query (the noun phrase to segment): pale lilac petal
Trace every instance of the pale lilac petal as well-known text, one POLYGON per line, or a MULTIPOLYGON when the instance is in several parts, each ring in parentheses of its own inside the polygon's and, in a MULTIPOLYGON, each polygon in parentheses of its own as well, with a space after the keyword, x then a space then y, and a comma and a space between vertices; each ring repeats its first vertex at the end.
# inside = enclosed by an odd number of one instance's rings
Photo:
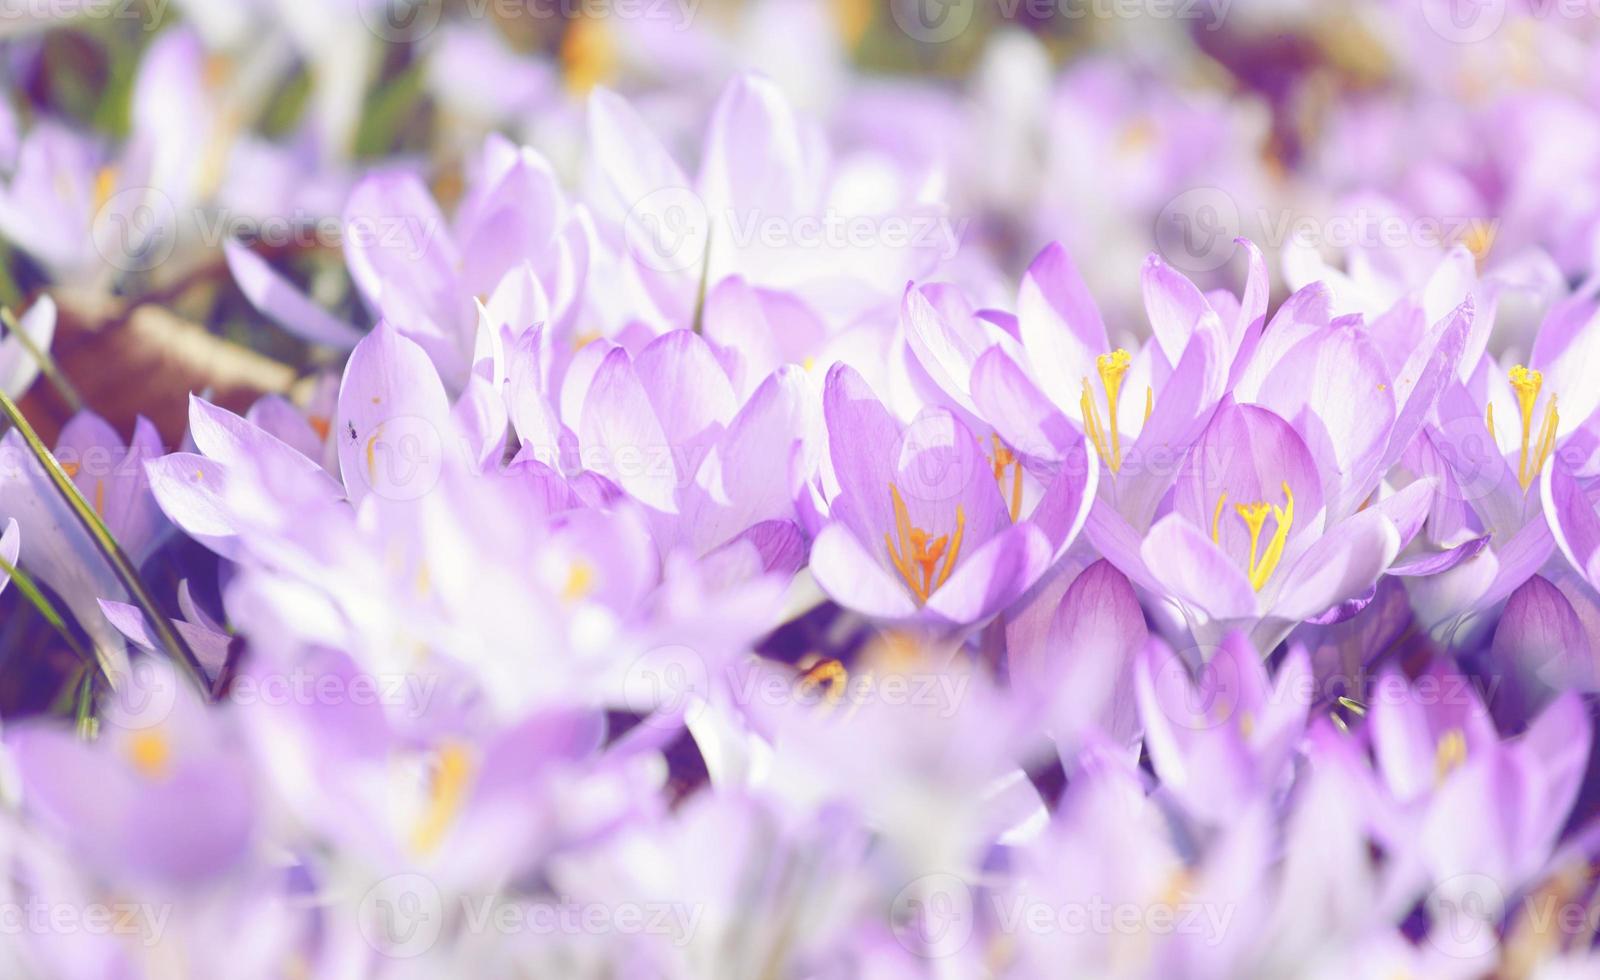
POLYGON ((883 562, 867 552, 863 543, 853 531, 839 523, 826 525, 811 546, 810 567, 818 585, 838 603, 867 615, 889 620, 908 619, 916 615, 918 608, 906 584, 885 570, 883 562))
POLYGON ((1206 536, 1201 530, 1178 514, 1170 514, 1153 525, 1140 550, 1141 559, 1153 578, 1174 597, 1200 610, 1213 619, 1224 620, 1253 616, 1257 611, 1256 596, 1240 565, 1206 536))
POLYGON ((1271 608, 1272 615, 1293 620, 1306 619, 1317 615, 1337 603, 1362 593, 1373 585, 1398 552, 1399 536, 1394 526, 1381 512, 1368 509, 1330 528, 1296 560, 1291 568, 1274 573, 1283 576, 1281 588, 1271 608))
POLYGON ((1059 243, 1051 243, 1034 259, 1022 281, 1017 308, 1019 334, 1044 392, 1075 419, 1083 378, 1095 378, 1095 357, 1109 351, 1106 327, 1088 289, 1068 253, 1059 243))
POLYGON ((242 293, 257 310, 289 332, 305 340, 343 350, 351 349, 364 336, 359 330, 329 313, 271 268, 265 259, 237 242, 229 241, 224 244, 224 252, 228 266, 242 293))

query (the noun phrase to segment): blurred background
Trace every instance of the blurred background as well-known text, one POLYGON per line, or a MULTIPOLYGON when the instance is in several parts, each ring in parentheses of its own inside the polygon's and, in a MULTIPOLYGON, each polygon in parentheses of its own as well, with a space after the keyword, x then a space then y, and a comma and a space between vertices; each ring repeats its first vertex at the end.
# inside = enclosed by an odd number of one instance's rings
MULTIPOLYGON (((585 100, 599 85, 625 95, 678 159, 692 168, 717 95, 733 73, 756 69, 777 81, 813 133, 839 205, 879 214, 904 201, 939 202, 950 241, 937 275, 963 285, 981 303, 1010 308, 1019 272, 1044 244, 1060 239, 1077 258, 1116 335, 1144 333, 1138 269, 1151 250, 1204 284, 1242 282, 1241 234, 1265 251, 1277 299, 1310 280, 1330 281, 1341 312, 1377 312, 1454 260, 1491 285, 1499 316, 1494 341, 1511 357, 1546 305, 1593 270, 1600 151, 1598 21, 1587 3, 1519 0, 794 0, 0 0, 0 301, 15 319, 49 297, 59 311, 51 335, 37 338, 48 376, 22 402, 48 443, 77 407, 89 406, 126 434, 140 415, 153 421, 168 449, 180 446, 191 390, 241 412, 266 392, 307 404, 328 396, 342 352, 260 315, 227 257, 229 242, 249 252, 342 323, 368 324, 343 256, 347 192, 364 175, 395 167, 421 172, 444 214, 453 212, 488 133, 534 146, 578 199, 592 180, 585 100)), ((592 309, 584 335, 614 328, 592 309)))

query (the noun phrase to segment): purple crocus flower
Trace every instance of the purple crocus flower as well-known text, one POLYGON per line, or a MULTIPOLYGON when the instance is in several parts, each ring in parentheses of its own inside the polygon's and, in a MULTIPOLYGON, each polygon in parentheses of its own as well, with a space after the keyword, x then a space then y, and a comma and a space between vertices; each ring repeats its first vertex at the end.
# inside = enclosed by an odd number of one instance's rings
POLYGON ((962 626, 984 620, 1019 596, 1074 539, 1092 501, 1097 469, 1083 456, 1065 461, 1045 496, 1028 516, 1006 500, 983 451, 970 431, 949 411, 931 410, 907 427, 895 419, 851 367, 840 364, 829 370, 824 407, 833 473, 839 489, 829 504, 829 523, 820 531, 812 550, 811 569, 819 584, 839 603, 880 618, 962 626))

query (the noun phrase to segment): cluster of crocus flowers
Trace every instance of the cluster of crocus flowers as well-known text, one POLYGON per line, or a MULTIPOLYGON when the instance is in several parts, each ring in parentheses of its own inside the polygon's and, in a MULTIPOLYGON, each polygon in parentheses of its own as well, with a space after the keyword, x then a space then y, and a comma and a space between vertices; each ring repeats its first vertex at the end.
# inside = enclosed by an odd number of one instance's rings
MULTIPOLYGON (((325 145, 349 119, 338 66, 306 34, 380 16, 365 8, 299 23, 294 43, 317 68, 315 148, 238 142, 241 115, 278 64, 209 62, 188 25, 160 34, 142 66, 127 145, 94 140, 53 118, 0 119, 0 228, 30 260, 0 320, 0 612, 0 790, 0 974, 23 976, 1015 976, 1582 976, 1600 970, 1600 777, 1592 754, 1600 663, 1600 282, 1565 223, 1540 239, 1538 194, 1439 179, 1473 212, 1501 205, 1508 223, 1388 253, 1359 244, 1339 256, 1210 226, 1227 261, 1204 263, 1147 219, 1210 167, 1234 161, 1208 190, 1248 195, 1265 165, 1342 194, 1348 162, 1278 124, 1266 154, 1237 153, 1247 114, 1182 98, 1124 66, 1086 63, 1062 75, 1050 110, 1006 98, 1008 71, 1027 81, 1033 40, 996 41, 978 96, 998 178, 963 158, 972 107, 829 76, 876 111, 791 100, 795 80, 731 70, 723 24, 673 35, 593 17, 564 33, 549 66, 463 24, 378 23, 432 59, 429 87, 451 113, 470 73, 504 75, 488 115, 538 112, 528 141, 463 123, 437 158, 405 154, 359 173, 325 145), (58 314, 150 286, 144 305, 187 315, 202 299, 97 247, 85 214, 134 214, 156 190, 185 211, 229 204, 253 164, 283 187, 311 166, 343 267, 305 278, 300 256, 264 241, 149 238, 221 279, 230 330, 304 345, 303 379, 257 399, 200 389, 155 423, 81 397, 49 357, 58 314), (1092 175, 1048 130, 1057 113, 1127 186, 1096 210, 1092 175), (640 48, 662 58, 659 95, 617 92, 640 48), (28 418, 59 399, 72 417, 43 439, 28 418), (1057 167, 1078 198, 1026 176, 1033 162, 1057 167), (714 62, 729 79, 711 92, 683 60, 714 62), (164 98, 194 110, 193 125, 162 124, 164 98), (1508 270, 1510 244, 1551 252, 1508 270)), ((860 4, 817 16, 776 0, 759 5, 810 45, 861 44, 874 19, 860 4)), ((244 22, 194 2, 235 59, 244 22)), ((1246 35, 1221 34, 1212 56, 1233 65, 1246 35)), ((1427 196, 1386 187, 1385 216, 1427 196)), ((1575 182, 1586 156, 1537 168, 1575 182)))

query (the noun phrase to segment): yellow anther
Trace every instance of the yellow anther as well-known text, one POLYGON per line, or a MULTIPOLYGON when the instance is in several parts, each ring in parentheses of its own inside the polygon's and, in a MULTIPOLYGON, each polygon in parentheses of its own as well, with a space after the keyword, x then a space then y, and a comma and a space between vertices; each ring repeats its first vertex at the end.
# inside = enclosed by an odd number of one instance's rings
POLYGON ((1478 219, 1471 222, 1470 226, 1461 237, 1460 241, 1469 251, 1480 266, 1492 247, 1495 239, 1496 228, 1492 221, 1478 219))
POLYGON ((618 65, 618 47, 602 18, 587 16, 580 16, 569 20, 559 53, 564 80, 569 91, 578 95, 585 95, 597 85, 607 82, 615 75, 618 65))
MULTIPOLYGON (((1260 591, 1269 579, 1281 559, 1293 521, 1293 494, 1286 481, 1282 485, 1286 503, 1282 508, 1263 502, 1234 504, 1234 511, 1244 522, 1250 533, 1250 551, 1247 566, 1247 575, 1253 590, 1260 591), (1263 552, 1261 548, 1261 533, 1269 516, 1274 519, 1274 531, 1263 552)), ((1223 493, 1219 498, 1213 515, 1212 536, 1214 542, 1220 543, 1220 521, 1227 495, 1223 493)))
POLYGON ((422 820, 412 836, 411 843, 413 852, 424 855, 430 853, 438 847, 466 799, 473 769, 471 757, 466 747, 456 743, 448 743, 440 748, 436 767, 432 775, 428 804, 422 820))
POLYGON ((798 679, 795 686, 796 697, 807 698, 815 691, 821 689, 827 704, 832 707, 842 700, 849 677, 848 672, 841 662, 835 659, 829 658, 820 661, 803 673, 798 679))
POLYGON ((593 590, 595 574, 594 567, 589 563, 580 559, 574 562, 571 566, 561 594, 562 600, 569 604, 580 601, 588 597, 593 590))
POLYGON ((1019 519, 1022 500, 1022 464, 1015 454, 1001 442, 998 434, 993 434, 992 441, 994 452, 991 458, 994 477, 1004 497, 1007 488, 1005 475, 1007 467, 1014 467, 1010 484, 1009 513, 1013 524, 1019 519))
POLYGON ((1467 760, 1468 748, 1464 733, 1460 728, 1451 728, 1442 734, 1436 746, 1435 769, 1436 782, 1442 783, 1453 771, 1461 766, 1467 760))
MULTIPOLYGON (((1113 474, 1119 472, 1121 464, 1120 433, 1118 426, 1118 404, 1121 385, 1132 361, 1131 355, 1125 349, 1119 348, 1096 358, 1096 367, 1105 396, 1107 410, 1106 425, 1102 428, 1091 383, 1087 377, 1082 378, 1083 390, 1080 402, 1086 432, 1101 459, 1113 474)), ((1147 392, 1147 417, 1153 405, 1153 392, 1147 392)))
POLYGON ((922 603, 948 579, 959 552, 964 531, 964 510, 959 504, 956 509, 954 533, 933 538, 929 532, 911 524, 907 508, 896 486, 891 483, 890 488, 896 523, 896 536, 885 533, 885 541, 891 561, 918 599, 922 603))
POLYGON ((1145 412, 1144 410, 1143 422, 1147 423, 1153 413, 1153 387, 1147 385, 1145 412))
MULTIPOLYGON (((1521 425, 1521 437, 1518 472, 1519 483, 1524 493, 1538 476, 1554 448, 1559 420, 1556 395, 1551 394, 1536 442, 1533 430, 1535 408, 1543 383, 1542 371, 1528 369, 1525 365, 1516 365, 1509 371, 1509 380, 1517 399, 1521 425)), ((1492 423, 1492 407, 1489 417, 1492 423)))
POLYGON ((97 217, 114 193, 119 175, 118 169, 113 165, 107 165, 100 168, 96 173, 94 185, 92 215, 97 217))
POLYGON ((147 778, 156 779, 165 777, 169 770, 171 755, 170 743, 160 732, 153 730, 143 730, 134 734, 129 741, 128 748, 129 757, 135 769, 147 778))

